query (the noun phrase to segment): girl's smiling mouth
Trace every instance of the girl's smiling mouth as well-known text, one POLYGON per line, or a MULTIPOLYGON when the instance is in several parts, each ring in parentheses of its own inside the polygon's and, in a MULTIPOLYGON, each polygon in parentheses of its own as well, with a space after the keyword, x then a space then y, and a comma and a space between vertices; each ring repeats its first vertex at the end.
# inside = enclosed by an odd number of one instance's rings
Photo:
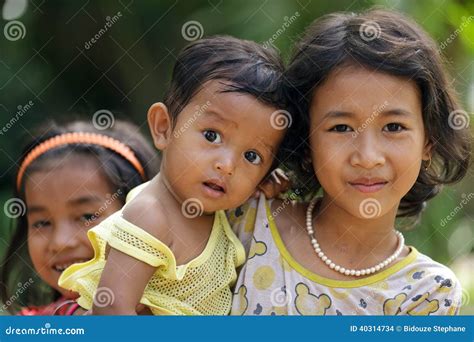
POLYGON ((384 188, 387 183, 389 182, 381 178, 359 178, 355 180, 348 182, 350 185, 359 191, 363 193, 373 193, 379 191, 383 188, 384 188))

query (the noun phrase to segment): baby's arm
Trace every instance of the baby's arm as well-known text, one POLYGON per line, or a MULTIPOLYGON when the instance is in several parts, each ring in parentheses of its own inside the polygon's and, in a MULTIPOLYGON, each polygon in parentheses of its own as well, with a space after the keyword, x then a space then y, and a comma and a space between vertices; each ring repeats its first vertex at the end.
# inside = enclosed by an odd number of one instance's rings
POLYGON ((105 291, 109 292, 110 299, 107 306, 102 305, 100 300, 94 300, 92 314, 97 315, 137 315, 136 308, 143 294, 145 287, 155 271, 156 268, 132 257, 118 250, 111 248, 107 258, 107 262, 103 271, 96 296, 100 297, 101 291, 105 291))
MULTIPOLYGON (((94 300, 93 310, 92 314, 107 315, 136 315, 139 304, 147 284, 157 268, 117 249, 110 248, 106 264, 103 271, 96 296, 100 296, 99 290, 111 292, 113 300, 110 305, 104 306, 100 304, 101 300, 94 300)), ((157 206, 155 200, 149 197, 139 195, 123 209, 123 218, 127 221, 158 238, 162 235, 163 229, 167 224, 160 206, 157 206)))

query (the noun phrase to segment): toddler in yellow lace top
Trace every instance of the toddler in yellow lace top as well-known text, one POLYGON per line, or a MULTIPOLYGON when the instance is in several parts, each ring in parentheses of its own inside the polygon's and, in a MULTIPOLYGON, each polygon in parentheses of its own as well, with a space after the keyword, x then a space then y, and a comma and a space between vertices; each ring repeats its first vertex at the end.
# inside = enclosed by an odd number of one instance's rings
POLYGON ((95 254, 92 260, 71 266, 64 271, 59 281, 60 286, 79 293, 78 303, 95 314, 134 315, 143 307, 154 314, 211 315, 229 314, 231 306, 232 292, 230 288, 236 280, 236 268, 245 261, 245 253, 243 247, 230 228, 223 210, 239 206, 249 198, 275 165, 276 153, 282 142, 287 127, 280 125, 286 103, 280 85, 283 66, 277 53, 252 42, 224 36, 203 39, 192 43, 179 54, 174 68, 170 86, 163 103, 154 103, 148 111, 148 122, 155 147, 162 152, 161 172, 131 193, 125 207, 88 232, 95 254))

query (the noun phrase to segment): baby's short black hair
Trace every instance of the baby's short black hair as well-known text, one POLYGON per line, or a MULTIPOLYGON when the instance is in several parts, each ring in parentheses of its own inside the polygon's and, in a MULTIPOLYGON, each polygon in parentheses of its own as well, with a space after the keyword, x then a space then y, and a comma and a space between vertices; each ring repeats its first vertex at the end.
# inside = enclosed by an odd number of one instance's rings
POLYGON ((214 80, 221 80, 226 82, 223 92, 237 92, 252 95, 263 103, 279 109, 286 107, 286 98, 283 94, 281 84, 284 67, 278 52, 271 47, 265 48, 257 43, 228 36, 214 36, 198 40, 186 46, 179 54, 173 70, 171 83, 163 101, 168 108, 171 116, 174 121, 182 110, 207 81, 214 80))

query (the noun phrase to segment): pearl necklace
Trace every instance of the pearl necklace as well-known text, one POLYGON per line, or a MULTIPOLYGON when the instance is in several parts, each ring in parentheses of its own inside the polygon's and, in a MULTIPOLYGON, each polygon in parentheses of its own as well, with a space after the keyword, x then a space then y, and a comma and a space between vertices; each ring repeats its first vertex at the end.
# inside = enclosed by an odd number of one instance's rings
POLYGON ((318 257, 330 268, 338 272, 347 276, 355 276, 357 277, 371 274, 377 272, 385 267, 396 259, 400 254, 403 249, 404 245, 404 239, 403 235, 399 231, 395 231, 398 239, 398 246, 395 252, 389 257, 375 266, 365 269, 356 270, 354 269, 347 269, 341 266, 336 264, 329 259, 322 251, 319 244, 314 236, 314 232, 312 223, 313 217, 312 215, 317 199, 315 196, 311 201, 308 206, 306 214, 306 221, 307 231, 309 236, 311 240, 311 243, 318 257))

